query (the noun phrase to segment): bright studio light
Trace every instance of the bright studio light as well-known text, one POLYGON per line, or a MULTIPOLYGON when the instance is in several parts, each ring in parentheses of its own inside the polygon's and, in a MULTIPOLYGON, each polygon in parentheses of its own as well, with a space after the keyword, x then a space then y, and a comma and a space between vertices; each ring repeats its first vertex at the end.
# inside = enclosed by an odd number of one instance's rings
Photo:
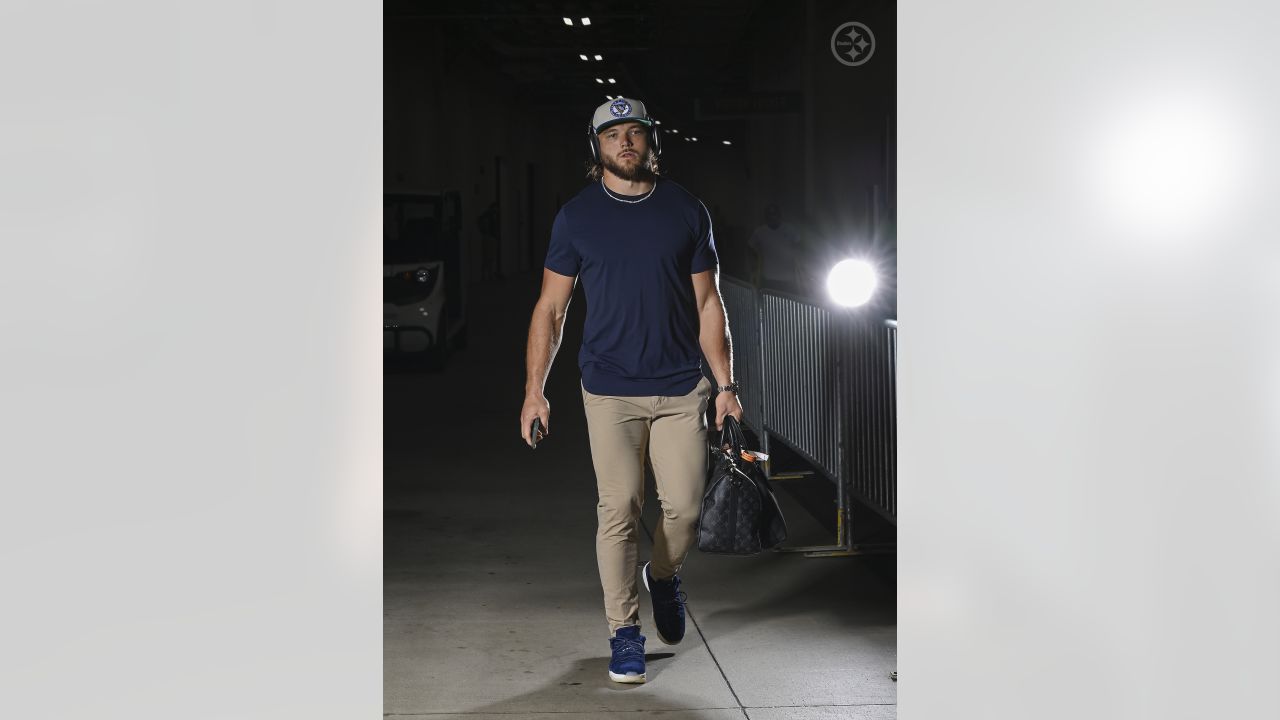
POLYGON ((827 281, 827 287, 830 297, 838 304, 847 307, 856 307, 865 304, 873 295, 877 285, 876 270, 867 262, 862 260, 846 259, 836 264, 830 272, 827 281))

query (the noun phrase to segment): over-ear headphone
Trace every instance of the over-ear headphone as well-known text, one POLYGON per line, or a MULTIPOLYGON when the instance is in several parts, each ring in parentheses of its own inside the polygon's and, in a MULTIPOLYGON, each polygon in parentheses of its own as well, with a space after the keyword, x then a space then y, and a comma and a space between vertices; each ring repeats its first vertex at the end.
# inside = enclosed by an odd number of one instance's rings
MULTIPOLYGON (((639 119, 648 121, 648 129, 649 141, 656 155, 661 155, 661 129, 652 118, 646 115, 645 117, 639 119)), ((592 163, 601 163, 601 154, 598 135, 594 127, 589 123, 588 134, 592 163)))

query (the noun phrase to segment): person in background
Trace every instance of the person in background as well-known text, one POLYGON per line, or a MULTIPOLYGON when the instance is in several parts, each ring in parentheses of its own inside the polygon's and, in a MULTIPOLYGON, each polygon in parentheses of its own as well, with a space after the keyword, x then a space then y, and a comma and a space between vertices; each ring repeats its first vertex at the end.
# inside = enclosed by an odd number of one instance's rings
POLYGON ((748 242, 749 247, 753 250, 757 258, 756 284, 762 287, 795 293, 800 290, 797 268, 803 249, 796 232, 788 225, 782 223, 779 207, 775 204, 770 204, 764 209, 765 223, 755 229, 748 242))

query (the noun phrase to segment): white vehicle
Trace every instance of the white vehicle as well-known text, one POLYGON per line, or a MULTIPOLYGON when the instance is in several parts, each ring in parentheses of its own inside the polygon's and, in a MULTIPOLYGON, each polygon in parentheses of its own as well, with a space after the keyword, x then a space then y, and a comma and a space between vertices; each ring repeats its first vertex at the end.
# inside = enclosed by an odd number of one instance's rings
POLYGON ((388 193, 384 197, 384 358, 389 362, 411 364, 419 360, 436 367, 443 366, 451 347, 462 348, 466 336, 460 242, 460 204, 457 192, 388 193))

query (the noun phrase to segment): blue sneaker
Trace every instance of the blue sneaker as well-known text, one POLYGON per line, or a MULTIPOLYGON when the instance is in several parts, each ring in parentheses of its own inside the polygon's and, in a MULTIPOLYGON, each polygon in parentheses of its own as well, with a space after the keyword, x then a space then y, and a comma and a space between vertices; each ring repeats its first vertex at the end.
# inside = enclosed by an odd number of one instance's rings
POLYGON ((649 562, 643 567, 643 578, 645 586, 651 595, 655 625, 659 637, 666 645, 677 645, 685 636, 685 608, 686 594, 680 591, 680 579, 678 574, 667 580, 658 580, 652 576, 649 562))
POLYGON ((618 629, 610 640, 612 658, 609 667, 609 676, 612 681, 623 683, 642 683, 646 682, 644 645, 645 637, 641 635, 639 626, 626 626, 618 629))

